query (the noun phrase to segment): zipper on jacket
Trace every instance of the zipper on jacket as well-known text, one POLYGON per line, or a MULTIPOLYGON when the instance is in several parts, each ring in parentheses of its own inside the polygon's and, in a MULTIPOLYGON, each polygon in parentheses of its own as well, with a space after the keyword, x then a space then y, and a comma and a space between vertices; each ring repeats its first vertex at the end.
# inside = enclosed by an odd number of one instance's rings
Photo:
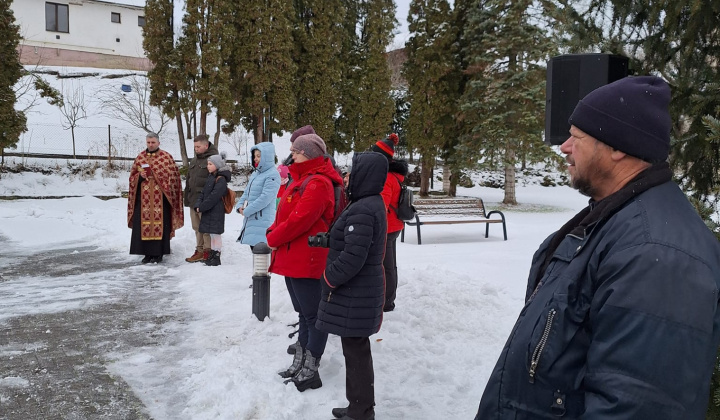
POLYGON ((532 355, 531 360, 529 375, 529 382, 534 384, 538 363, 547 342, 556 313, 556 309, 551 309, 548 314, 545 326, 540 341, 534 350, 532 355))
POLYGON ((330 291, 327 299, 327 302, 330 302, 332 294, 332 291, 330 291))

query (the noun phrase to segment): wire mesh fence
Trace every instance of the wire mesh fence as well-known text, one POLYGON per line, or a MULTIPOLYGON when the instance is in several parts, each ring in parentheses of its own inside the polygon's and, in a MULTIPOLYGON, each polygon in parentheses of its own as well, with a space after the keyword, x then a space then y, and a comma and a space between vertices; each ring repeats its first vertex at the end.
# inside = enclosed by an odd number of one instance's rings
MULTIPOLYGON (((85 159, 104 160, 120 164, 124 161, 133 160, 146 146, 146 132, 142 129, 112 126, 79 126, 71 129, 59 124, 28 123, 28 130, 22 134, 15 148, 7 148, 3 150, 4 156, 15 156, 40 158, 85 159)), ((218 143, 219 149, 226 151, 230 161, 240 162, 241 165, 248 162, 249 147, 254 143, 248 133, 221 134, 218 143)), ((160 133, 161 148, 167 151, 177 160, 181 159, 180 143, 177 130, 168 129, 160 133)), ((190 159, 193 155, 193 140, 186 138, 183 145, 190 159)))

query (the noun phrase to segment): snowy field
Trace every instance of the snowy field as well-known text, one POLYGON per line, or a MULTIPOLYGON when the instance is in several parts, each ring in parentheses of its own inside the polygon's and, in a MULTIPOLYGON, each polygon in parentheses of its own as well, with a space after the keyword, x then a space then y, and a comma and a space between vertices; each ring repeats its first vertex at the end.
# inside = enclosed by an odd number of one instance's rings
MULTIPOLYGON (((423 245, 418 247, 414 231, 408 230, 405 243, 398 242, 399 285, 396 311, 386 314, 380 332, 371 338, 375 368, 376 414, 382 419, 436 419, 473 418, 488 376, 523 303, 526 278, 532 254, 543 239, 585 206, 586 199, 567 187, 548 188, 518 183, 518 210, 506 210, 508 241, 502 241, 501 225, 490 225, 490 238, 484 239, 484 225, 448 225, 423 227, 423 245)), ((290 364, 291 356, 286 354, 291 324, 297 320, 281 276, 272 276, 270 318, 261 323, 251 313, 251 254, 248 247, 234 242, 242 225, 242 216, 234 214, 227 216, 221 267, 211 267, 183 262, 194 251, 194 236, 186 213, 186 225, 171 242, 173 251, 161 265, 132 267, 132 272, 164 280, 175 300, 157 308, 158 314, 180 313, 186 321, 172 328, 177 336, 157 346, 137 349, 126 354, 107 355, 114 361, 108 369, 128 382, 155 419, 307 419, 330 418, 330 408, 346 405, 344 363, 339 339, 331 335, 320 369, 324 387, 299 393, 275 373, 290 364)), ((6 245, 29 253, 58 248, 72 255, 78 247, 95 246, 137 263, 140 257, 127 255, 131 234, 126 225, 126 199, 100 200, 89 195, 115 195, 127 188, 127 173, 104 174, 100 169, 92 177, 4 173, 0 179, 0 195, 81 195, 66 199, 0 201, 0 235, 10 239, 6 245)), ((0 282, 0 293, 3 301, 0 322, 25 314, 59 312, 108 303, 118 298, 114 291, 125 284, 109 273, 86 281, 79 276, 44 279, 53 282, 56 295, 44 295, 32 287, 33 279, 12 279, 0 282)), ((502 190, 477 187, 458 190, 459 195, 482 197, 490 210, 502 200, 502 190)))

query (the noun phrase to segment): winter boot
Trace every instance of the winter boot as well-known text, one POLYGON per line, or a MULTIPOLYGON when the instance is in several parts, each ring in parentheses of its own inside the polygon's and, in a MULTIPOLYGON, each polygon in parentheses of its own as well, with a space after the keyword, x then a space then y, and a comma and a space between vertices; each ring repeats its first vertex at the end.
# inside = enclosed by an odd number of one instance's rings
POLYGON ((211 250, 210 253, 209 257, 205 260, 205 264, 208 266, 217 266, 221 265, 221 261, 220 258, 221 252, 219 251, 211 250))
POLYGON ((299 340, 294 343, 288 346, 287 351, 288 354, 295 354, 297 349, 300 348, 301 348, 299 341, 299 340))
POLYGON ((295 384, 298 391, 302 392, 308 389, 316 389, 322 387, 322 382, 318 371, 319 365, 319 359, 312 356, 310 350, 305 349, 305 358, 303 368, 291 379, 295 384))
POLYGON ((299 341, 292 345, 297 347, 294 352, 294 357, 291 366, 287 369, 277 373, 283 378, 291 378, 294 376, 302 369, 304 361, 304 351, 299 342, 299 341))
POLYGON ((185 259, 186 262, 190 262, 191 263, 205 260, 203 251, 197 250, 196 250, 193 255, 185 259))
POLYGON ((346 407, 342 408, 333 408, 332 411, 332 415, 338 419, 347 416, 348 408, 349 407, 346 407))
POLYGON ((203 262, 207 260, 208 259, 210 255, 211 249, 204 249, 203 251, 203 255, 202 260, 203 262))

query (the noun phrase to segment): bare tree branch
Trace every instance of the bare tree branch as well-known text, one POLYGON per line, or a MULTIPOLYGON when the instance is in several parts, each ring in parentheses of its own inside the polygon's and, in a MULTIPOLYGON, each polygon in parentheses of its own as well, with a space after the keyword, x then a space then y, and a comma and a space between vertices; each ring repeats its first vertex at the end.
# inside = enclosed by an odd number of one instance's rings
POLYGON ((96 94, 103 114, 126 122, 147 132, 153 132, 160 134, 171 119, 163 113, 161 107, 153 106, 149 103, 150 87, 149 80, 144 76, 133 75, 129 77, 129 85, 131 88, 131 92, 124 92, 116 86, 109 86, 102 89, 96 94))

